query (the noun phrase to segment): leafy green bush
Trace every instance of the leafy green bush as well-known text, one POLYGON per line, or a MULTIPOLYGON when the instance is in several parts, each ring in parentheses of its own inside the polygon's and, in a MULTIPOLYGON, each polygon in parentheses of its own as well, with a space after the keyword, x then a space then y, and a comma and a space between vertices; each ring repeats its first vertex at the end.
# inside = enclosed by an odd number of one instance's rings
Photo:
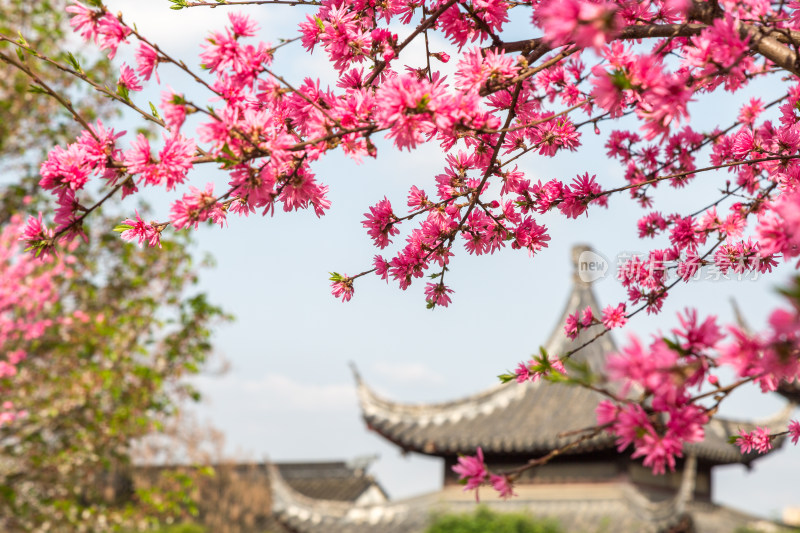
POLYGON ((479 507, 473 514, 449 514, 436 516, 431 526, 427 529, 425 533, 562 533, 562 530, 558 524, 550 520, 535 519, 528 515, 521 513, 497 513, 485 507, 479 507))

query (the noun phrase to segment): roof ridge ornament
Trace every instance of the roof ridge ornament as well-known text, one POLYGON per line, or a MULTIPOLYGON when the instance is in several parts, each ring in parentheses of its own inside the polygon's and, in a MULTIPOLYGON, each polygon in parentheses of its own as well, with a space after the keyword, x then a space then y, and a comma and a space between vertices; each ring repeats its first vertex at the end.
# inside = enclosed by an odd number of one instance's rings
POLYGON ((363 381, 361 376, 354 361, 350 361, 349 360, 348 365, 350 368, 357 385, 359 386, 363 385, 363 381))

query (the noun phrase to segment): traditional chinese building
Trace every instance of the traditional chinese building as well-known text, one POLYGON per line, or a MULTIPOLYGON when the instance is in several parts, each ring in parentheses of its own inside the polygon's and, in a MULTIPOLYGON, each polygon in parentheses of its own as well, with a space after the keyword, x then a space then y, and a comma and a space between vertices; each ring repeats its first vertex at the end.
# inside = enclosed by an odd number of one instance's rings
POLYGON ((293 530, 280 521, 272 511, 275 500, 275 485, 291 490, 294 498, 319 502, 333 502, 355 508, 380 506, 389 500, 381 485, 368 473, 369 465, 375 457, 359 457, 349 461, 258 463, 222 463, 213 465, 215 475, 209 475, 196 467, 188 465, 138 466, 118 482, 130 484, 128 494, 120 494, 116 497, 132 497, 133 486, 140 489, 157 488, 164 491, 174 487, 172 481, 187 478, 192 480, 192 499, 197 502, 197 515, 194 519, 210 533, 292 533, 293 530))
MULTIPOLYGON (((481 446, 488 467, 494 471, 508 470, 560 448, 575 439, 577 431, 596 425, 594 409, 601 398, 600 394, 584 388, 544 381, 504 384, 459 400, 436 404, 405 404, 379 397, 355 372, 363 419, 368 427, 405 451, 443 458, 443 486, 439 492, 408 500, 360 506, 340 502, 322 501, 301 496, 277 476, 273 478, 273 510, 281 521, 298 533, 324 532, 329 533, 421 533, 434 512, 470 512, 474 507, 474 495, 463 491, 452 468, 460 454, 471 455, 481 446)), ((727 438, 742 429, 751 431, 757 426, 784 429, 793 408, 792 404, 774 417, 754 423, 715 417, 707 426, 703 442, 686 445, 674 472, 658 476, 629 456, 631 452, 617 453, 614 438, 604 433, 585 440, 541 466, 524 472, 514 485, 517 496, 504 502, 486 488, 480 496, 495 510, 526 511, 532 515, 556 519, 567 532, 730 532, 742 527, 759 528, 765 521, 713 503, 712 469, 719 465, 742 463, 748 465, 760 456, 753 454, 743 455, 727 438)), ((597 334, 596 326, 583 331, 573 342, 562 331, 568 314, 590 307, 598 317, 601 310, 590 285, 578 277, 578 256, 589 248, 577 247, 573 252, 574 268, 572 291, 550 337, 544 345, 549 354, 562 354, 586 343, 597 334)), ((574 362, 587 365, 595 374, 603 371, 607 354, 617 350, 610 335, 603 335, 573 355, 574 362)))

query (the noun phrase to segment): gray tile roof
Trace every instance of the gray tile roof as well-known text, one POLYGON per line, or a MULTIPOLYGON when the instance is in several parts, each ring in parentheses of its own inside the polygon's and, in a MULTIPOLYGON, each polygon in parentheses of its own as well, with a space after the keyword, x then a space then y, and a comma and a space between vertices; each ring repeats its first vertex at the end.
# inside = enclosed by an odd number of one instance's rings
POLYGON ((371 488, 377 487, 386 499, 385 492, 372 477, 344 462, 335 462, 317 463, 310 462, 306 463, 276 463, 283 479, 297 492, 311 498, 327 500, 352 502, 356 500, 371 488))
MULTIPOLYGON (((518 496, 506 501, 498 499, 487 489, 481 502, 498 512, 523 512, 537 518, 556 520, 567 533, 653 533, 691 524, 695 533, 729 533, 739 528, 764 525, 767 521, 717 505, 689 500, 695 472, 694 463, 683 471, 682 490, 668 501, 651 501, 634 486, 626 483, 596 483, 517 487, 518 496)), ((472 513, 476 507, 474 496, 455 486, 447 486, 440 492, 392 503, 359 507, 340 502, 313 500, 297 493, 277 476, 272 476, 273 514, 292 533, 422 533, 438 513, 472 513)), ((771 531, 785 531, 770 521, 771 531)))

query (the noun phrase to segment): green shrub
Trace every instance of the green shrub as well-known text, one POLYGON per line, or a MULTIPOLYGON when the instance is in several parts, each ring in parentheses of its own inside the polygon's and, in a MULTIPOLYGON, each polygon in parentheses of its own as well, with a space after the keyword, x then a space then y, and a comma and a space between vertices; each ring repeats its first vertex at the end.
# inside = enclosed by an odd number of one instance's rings
POLYGON ((431 526, 427 529, 425 533, 563 533, 558 524, 550 520, 535 519, 528 515, 521 513, 497 513, 485 507, 479 507, 473 514, 449 514, 436 516, 431 526))

